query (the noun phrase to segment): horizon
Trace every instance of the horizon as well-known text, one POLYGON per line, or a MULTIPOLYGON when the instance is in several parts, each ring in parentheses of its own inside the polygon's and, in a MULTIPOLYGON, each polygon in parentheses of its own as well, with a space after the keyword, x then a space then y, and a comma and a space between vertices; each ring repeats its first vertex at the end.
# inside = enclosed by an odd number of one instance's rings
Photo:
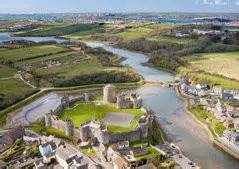
POLYGON ((39 1, 31 0, 23 0, 20 2, 17 0, 0 0, 0 14, 48 14, 71 13, 150 13, 154 12, 161 13, 238 13, 239 9, 239 0, 179 0, 175 2, 174 0, 170 0, 166 1, 162 0, 149 0, 146 2, 143 0, 133 0, 129 1, 125 0, 89 0, 88 2, 84 2, 84 0, 68 0, 70 1, 62 0, 52 0, 49 2, 46 0, 39 1))

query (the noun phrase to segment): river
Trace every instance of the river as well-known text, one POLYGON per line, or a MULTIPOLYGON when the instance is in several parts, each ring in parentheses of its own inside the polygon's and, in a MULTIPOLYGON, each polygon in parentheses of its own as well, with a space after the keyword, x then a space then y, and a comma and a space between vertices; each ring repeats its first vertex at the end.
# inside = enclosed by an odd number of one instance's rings
MULTIPOLYGON (((177 97, 174 89, 164 88, 157 86, 144 86, 138 89, 140 94, 144 101, 144 105, 155 112, 162 126, 170 140, 181 148, 185 155, 195 162, 204 169, 239 169, 239 162, 227 154, 214 147, 210 140, 209 136, 206 130, 199 124, 186 112, 183 101, 177 97)), ((131 66, 133 68, 148 81, 156 81, 165 82, 174 80, 174 76, 167 72, 153 68, 148 67, 141 64, 147 62, 147 56, 139 53, 127 51, 127 50, 118 49, 99 43, 87 42, 87 45, 93 47, 102 47, 106 50, 116 54, 123 57, 128 58, 122 64, 131 66)))
MULTIPOLYGON (((143 86, 137 90, 144 101, 144 106, 156 112, 161 125, 172 142, 179 146, 186 156, 188 156, 191 160, 195 162, 204 169, 239 169, 239 162, 230 156, 216 148, 210 141, 207 131, 199 124, 186 112, 183 101, 177 97, 174 89, 164 88, 157 86, 143 86)), ((135 52, 114 48, 103 44, 91 42, 87 42, 87 45, 93 47, 101 47, 108 51, 112 52, 127 59, 121 63, 130 66, 136 70, 145 80, 150 81, 165 82, 174 80, 174 75, 164 71, 142 65, 141 63, 145 63, 148 59, 146 55, 135 52)), ((62 96, 53 92, 41 98, 26 106, 21 110, 15 113, 12 122, 14 123, 22 121, 28 123, 39 117, 43 117, 45 113, 49 112, 53 107, 58 105, 62 96)))

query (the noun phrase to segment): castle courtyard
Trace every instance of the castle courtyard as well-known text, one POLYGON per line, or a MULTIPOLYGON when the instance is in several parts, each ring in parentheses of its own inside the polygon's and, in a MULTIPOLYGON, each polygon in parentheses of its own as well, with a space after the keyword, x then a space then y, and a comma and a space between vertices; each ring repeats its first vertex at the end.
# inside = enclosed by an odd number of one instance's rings
POLYGON ((110 113, 107 113, 106 117, 103 120, 104 124, 109 125, 124 127, 130 127, 131 124, 135 117, 134 115, 122 113, 114 112, 110 113))

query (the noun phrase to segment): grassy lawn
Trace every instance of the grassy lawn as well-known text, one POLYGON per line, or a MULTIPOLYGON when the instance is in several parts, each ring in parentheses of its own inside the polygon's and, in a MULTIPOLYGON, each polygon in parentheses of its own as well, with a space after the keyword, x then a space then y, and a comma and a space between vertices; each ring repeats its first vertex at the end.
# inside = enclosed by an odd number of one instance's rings
POLYGON ((0 78, 4 78, 11 77, 18 71, 16 69, 12 68, 9 67, 4 65, 0 65, 0 78))
POLYGON ((96 105, 93 103, 86 104, 78 101, 77 106, 74 107, 74 108, 64 111, 60 116, 61 119, 66 120, 67 118, 71 118, 73 120, 74 124, 76 127, 80 127, 81 124, 87 121, 89 121, 95 118, 95 119, 100 120, 104 119, 106 117, 107 113, 114 112, 124 113, 131 114, 135 115, 135 118, 130 127, 126 127, 112 126, 108 126, 109 131, 113 133, 118 132, 125 132, 130 131, 135 129, 137 125, 137 123, 140 117, 144 114, 141 110, 135 109, 118 109, 112 105, 96 105))
POLYGON ((96 151, 91 148, 81 148, 80 150, 81 152, 89 157, 96 157, 96 151))
POLYGON ((17 49, 10 49, 0 50, 0 60, 8 60, 13 62, 26 60, 33 59, 39 57, 41 57, 53 54, 67 51, 68 49, 61 47, 53 45, 44 45, 40 46, 36 46, 28 47, 17 49))
POLYGON ((217 135, 221 136, 223 133, 225 129, 224 125, 214 116, 210 113, 205 110, 200 106, 190 106, 189 109, 189 111, 193 113, 200 121, 208 125, 209 129, 215 137, 217 135), (206 122, 207 118, 209 120, 211 124, 207 124, 206 122))
POLYGON ((213 74, 220 75, 224 76, 228 78, 239 80, 239 52, 231 52, 229 53, 213 53, 197 54, 190 56, 188 60, 189 60, 191 65, 191 69, 196 70, 202 70, 209 73, 213 74))
POLYGON ((146 149, 148 149, 148 154, 142 156, 136 157, 136 160, 139 161, 145 159, 150 159, 154 156, 157 155, 161 155, 159 151, 157 151, 154 147, 150 146, 146 149))
POLYGON ((147 146, 148 144, 148 140, 139 140, 141 141, 130 142, 130 147, 136 147, 147 146))

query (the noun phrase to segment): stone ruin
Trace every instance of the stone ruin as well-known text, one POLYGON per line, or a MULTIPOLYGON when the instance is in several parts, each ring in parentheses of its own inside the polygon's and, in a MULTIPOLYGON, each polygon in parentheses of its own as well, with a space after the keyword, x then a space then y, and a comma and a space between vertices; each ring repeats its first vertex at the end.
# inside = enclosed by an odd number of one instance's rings
POLYGON ((138 96, 136 95, 138 94, 131 94, 130 96, 126 95, 122 94, 124 95, 117 96, 117 108, 122 109, 128 109, 133 108, 137 109, 141 108, 143 104, 141 103, 143 103, 142 99, 138 96))
POLYGON ((108 84, 110 85, 106 85, 103 90, 103 99, 105 103, 116 103, 116 87, 114 85, 108 84))
POLYGON ((66 121, 65 130, 66 135, 70 137, 73 136, 74 136, 74 125, 71 119, 67 119, 66 121))
POLYGON ((70 100, 68 95, 67 94, 63 94, 65 95, 61 98, 61 105, 63 109, 69 108, 70 106, 70 100))
MULTIPOLYGON (((45 115, 45 123, 46 127, 53 127, 65 132, 66 136, 76 136, 80 138, 83 143, 87 143, 89 145, 102 145, 100 144, 106 145, 126 140, 131 141, 136 141, 141 140, 147 138, 148 134, 148 130, 151 126, 152 122, 154 116, 148 111, 142 108, 146 115, 142 116, 138 123, 138 127, 133 131, 122 133, 110 134, 106 127, 102 122, 93 120, 93 121, 82 124, 79 129, 75 128, 73 122, 69 119, 65 121, 59 120, 55 114, 58 114, 53 112, 45 115)), ((116 97, 116 87, 112 85, 106 85, 103 91, 104 99, 104 103, 116 103, 117 107, 122 109, 131 108, 136 108, 138 109, 142 107, 142 99, 136 94, 122 94, 116 97)), ((61 101, 61 108, 68 108, 71 103, 69 96, 65 95, 64 96, 61 101)), ((84 92, 84 100, 87 102, 91 100, 91 96, 84 92)))
POLYGON ((62 131, 64 131, 67 136, 74 136, 79 137, 84 144, 82 145, 93 145, 95 146, 103 144, 104 145, 108 145, 114 143, 127 140, 128 141, 137 141, 148 138, 148 131, 151 126, 153 119, 153 115, 145 111, 145 115, 141 117, 138 123, 139 123, 137 128, 133 131, 121 133, 110 134, 109 132, 103 123, 99 121, 95 121, 95 120, 82 124, 79 129, 75 128, 74 127, 73 122, 69 119, 65 121, 59 120, 56 115, 50 114, 51 113, 45 115, 45 123, 46 127, 52 127, 62 131))
POLYGON ((117 104, 117 108, 122 109, 136 108, 137 109, 141 108, 143 104, 142 104, 143 102, 141 98, 136 94, 135 93, 127 94, 122 94, 117 96, 116 91, 116 87, 114 85, 108 84, 110 85, 106 85, 103 90, 103 99, 105 103, 115 103, 117 104))
POLYGON ((94 121, 93 119, 93 121, 82 124, 80 128, 80 137, 82 142, 90 142, 94 145, 101 144, 107 144, 109 143, 109 139, 110 137, 107 128, 99 121, 94 121))
POLYGON ((53 113, 49 113, 47 114, 46 114, 44 118, 46 128, 47 127, 52 127, 62 131, 64 131, 67 136, 74 136, 74 125, 72 121, 73 120, 67 119, 66 122, 58 119, 57 116, 56 117, 53 113))

